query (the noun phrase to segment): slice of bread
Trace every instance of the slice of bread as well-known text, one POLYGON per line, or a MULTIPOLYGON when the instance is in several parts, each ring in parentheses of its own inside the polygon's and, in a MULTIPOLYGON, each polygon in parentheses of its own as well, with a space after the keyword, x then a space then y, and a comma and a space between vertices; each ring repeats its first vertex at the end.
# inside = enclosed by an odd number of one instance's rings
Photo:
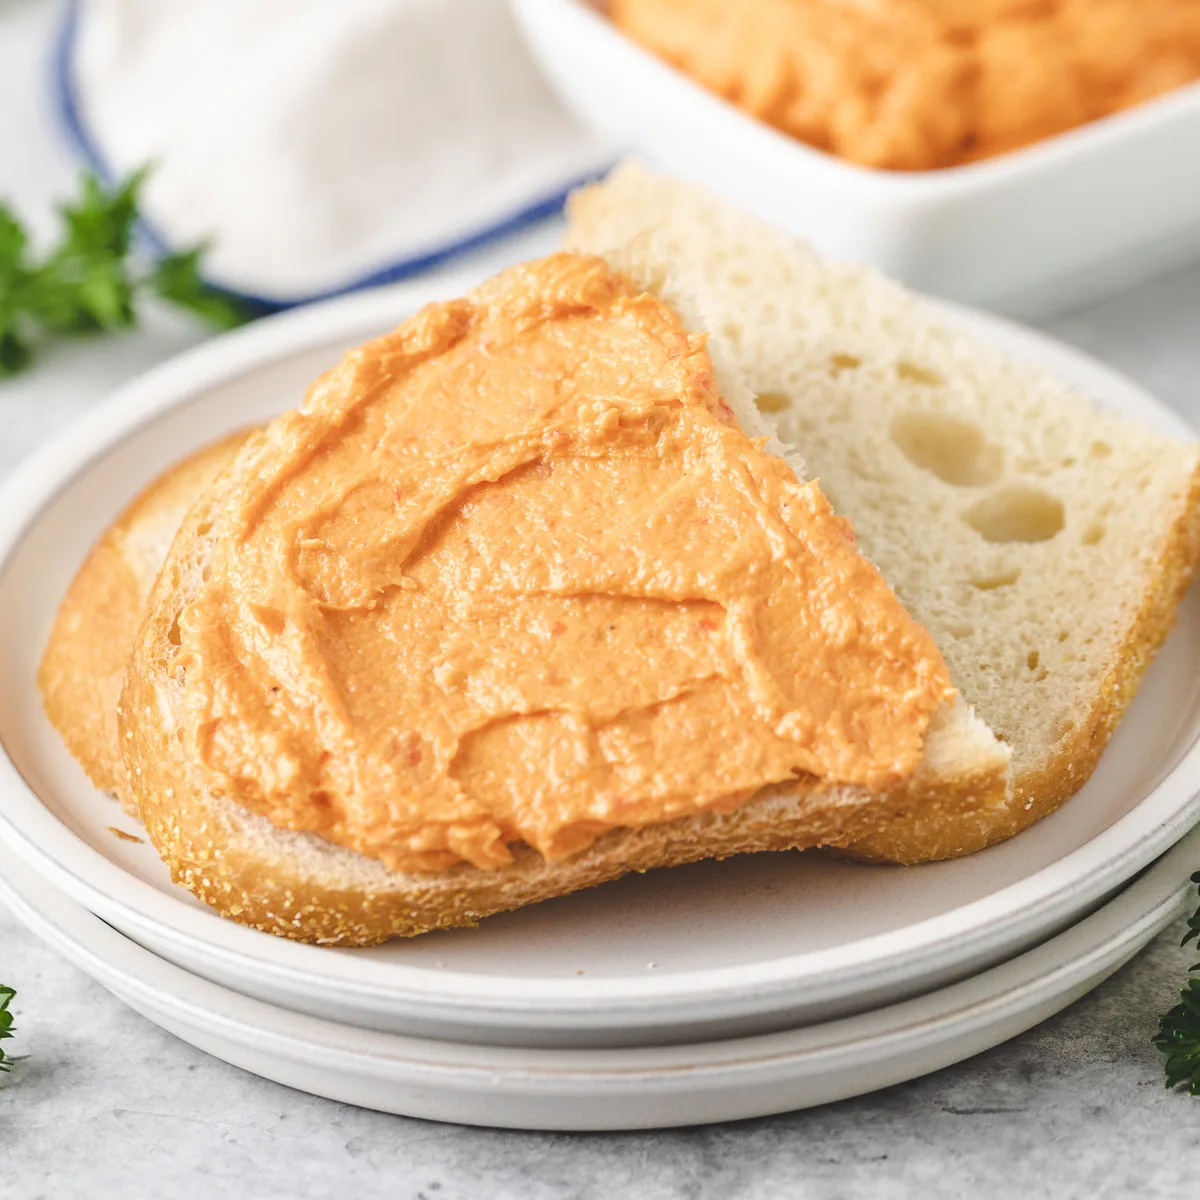
MULTIPOLYGON (((134 794, 151 839, 178 881, 225 916, 277 935, 325 944, 360 945, 448 926, 471 924, 489 914, 558 896, 633 872, 744 852, 849 843, 906 813, 920 812, 932 820, 954 820, 961 811, 1004 804, 1008 753, 962 703, 943 705, 928 730, 922 762, 910 779, 884 793, 846 787, 772 786, 727 815, 709 812, 634 829, 616 828, 566 861, 548 862, 528 847, 517 846, 513 864, 488 871, 466 864, 427 874, 400 872, 312 834, 281 829, 230 798, 213 795, 182 741, 183 693, 173 667, 178 617, 201 588, 238 462, 194 506, 173 545, 150 601, 126 676, 119 717, 121 743, 134 794)), ((321 383, 322 389, 354 388, 352 359, 321 383)), ((736 404, 739 386, 728 381, 722 393, 736 404)), ((750 410, 744 417, 753 425, 760 419, 750 410)))
POLYGON ((566 247, 605 254, 640 285, 668 300, 694 330, 708 331, 714 362, 739 371, 778 437, 797 444, 837 510, 851 518, 861 545, 912 612, 934 635, 961 693, 1013 751, 1011 802, 947 821, 918 813, 858 843, 862 856, 910 863, 965 854, 1013 835, 1055 809, 1084 784, 1171 625, 1200 555, 1200 452, 1102 410, 1039 370, 1020 365, 948 323, 935 308, 867 269, 822 262, 808 247, 687 185, 661 178, 632 163, 572 198, 566 247))
POLYGON ((162 474, 136 497, 97 543, 78 572, 62 601, 39 667, 38 681, 47 715, 68 748, 96 786, 119 799, 128 812, 136 813, 128 788, 117 732, 117 705, 124 674, 148 598, 173 539, 191 505, 229 461, 246 436, 239 432, 199 451, 162 474))

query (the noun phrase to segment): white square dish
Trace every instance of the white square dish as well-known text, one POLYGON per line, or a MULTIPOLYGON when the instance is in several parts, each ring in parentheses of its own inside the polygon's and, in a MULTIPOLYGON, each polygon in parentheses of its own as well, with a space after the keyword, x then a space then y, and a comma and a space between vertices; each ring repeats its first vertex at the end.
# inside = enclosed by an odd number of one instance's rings
POLYGON ((512 0, 526 35, 548 78, 577 116, 620 149, 637 153, 664 169, 708 187, 740 206, 809 240, 826 256, 869 262, 920 291, 1024 317, 1042 316, 1129 286, 1200 255, 1200 83, 995 159, 922 173, 865 169, 816 150, 743 113, 636 45, 584 0, 512 0))

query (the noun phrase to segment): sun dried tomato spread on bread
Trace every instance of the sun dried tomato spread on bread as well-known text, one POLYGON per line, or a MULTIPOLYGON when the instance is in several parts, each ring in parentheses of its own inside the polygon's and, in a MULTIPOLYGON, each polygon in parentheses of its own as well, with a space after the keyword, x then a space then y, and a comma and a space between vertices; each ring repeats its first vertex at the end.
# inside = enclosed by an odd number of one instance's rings
POLYGON ((389 334, 353 351, 313 385, 302 405, 248 436, 223 470, 171 469, 125 512, 82 567, 59 612, 43 661, 48 714, 100 787, 113 789, 112 775, 89 766, 118 760, 130 800, 174 878, 223 915, 269 933, 322 944, 361 945, 461 924, 649 869, 756 851, 850 844, 908 814, 943 820, 1005 800, 1009 752, 963 702, 929 633, 902 607, 793 450, 774 439, 736 371, 711 360, 705 335, 601 258, 564 253, 508 270, 463 298, 429 305, 389 334), (90 631, 131 649, 114 718, 80 720, 93 690, 70 665, 90 631), (102 610, 108 577, 123 576, 137 547, 136 598, 115 624, 102 610))
POLYGON ((851 531, 818 489, 740 430, 718 396, 703 339, 686 333, 667 305, 634 289, 599 259, 562 255, 511 270, 471 298, 430 306, 388 336, 357 350, 237 460, 221 507, 204 583, 179 615, 172 671, 182 686, 182 744, 207 786, 288 829, 309 831, 401 870, 433 871, 464 861, 486 869, 511 862, 510 842, 522 840, 550 860, 575 853, 613 826, 639 827, 710 809, 730 811, 765 786, 804 775, 828 782, 889 787, 916 768, 930 716, 951 690, 941 654, 854 545, 851 531))

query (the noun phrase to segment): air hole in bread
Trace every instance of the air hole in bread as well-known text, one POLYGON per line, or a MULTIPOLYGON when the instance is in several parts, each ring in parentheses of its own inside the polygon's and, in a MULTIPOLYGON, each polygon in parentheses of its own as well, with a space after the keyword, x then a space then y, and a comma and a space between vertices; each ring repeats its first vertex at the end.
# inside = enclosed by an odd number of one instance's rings
POLYGON ((181 631, 178 617, 176 617, 169 628, 167 637, 170 644, 177 647, 181 645, 181 631))
POLYGON ((212 523, 209 521, 205 521, 199 524, 196 530, 197 536, 202 538, 208 535, 212 529, 212 523))
POLYGON ((1103 441, 1095 441, 1091 443, 1089 452, 1092 457, 1101 459, 1110 457, 1113 452, 1111 445, 1103 441))
POLYGON ((779 392, 765 392, 756 396, 755 401, 759 411, 766 413, 777 413, 786 409, 790 405, 789 397, 779 392))
POLYGON ((1036 649, 1029 651, 1026 659, 1027 665, 1030 670, 1035 670, 1039 667, 1040 656, 1038 651, 1036 649))
POLYGON ((860 367, 862 359, 857 356, 846 353, 836 353, 829 358, 829 373, 835 376, 843 371, 860 367))
POLYGON ((1090 524, 1084 531, 1081 539, 1084 545, 1091 546, 1098 544, 1105 537, 1106 528, 1105 523, 1096 521, 1090 524))
POLYGON ((1018 568, 986 576, 972 579, 970 584, 981 591, 988 591, 1010 586, 1016 583, 1020 577, 1020 569, 1018 568))
POLYGON ((1003 469, 1003 451, 988 440, 982 430, 971 422, 947 414, 927 412, 907 412, 896 415, 891 424, 890 433, 892 440, 909 461, 920 468, 929 471, 945 482, 958 486, 984 486, 998 479, 1003 469))
POLYGON ((895 370, 898 377, 903 380, 928 386, 937 386, 945 383, 945 377, 938 372, 907 360, 901 360, 896 363, 895 370))
POLYGON ((946 627, 951 636, 960 640, 972 636, 975 630, 973 625, 962 623, 953 623, 946 627))
POLYGON ((963 519, 987 541, 994 543, 1036 543, 1050 540, 1062 530, 1064 523, 1064 508, 1061 500, 1044 490, 1029 486, 1015 486, 1004 489, 984 498, 963 514, 963 519))

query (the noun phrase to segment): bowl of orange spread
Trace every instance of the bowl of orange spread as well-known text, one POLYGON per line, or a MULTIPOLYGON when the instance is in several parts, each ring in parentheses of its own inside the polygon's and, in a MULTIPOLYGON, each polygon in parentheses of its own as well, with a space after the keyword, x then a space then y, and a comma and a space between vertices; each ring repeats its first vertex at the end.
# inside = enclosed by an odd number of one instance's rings
POLYGON ((893 170, 925 170, 945 168, 1009 152, 1149 100, 1200 78, 1200 6, 1193 0, 889 0, 610 0, 611 20, 635 41, 746 112, 816 148, 865 166, 893 170))
POLYGON ((1028 316, 1041 315, 1128 285, 1200 252, 1200 4, 1193 0, 671 0, 513 0, 532 46, 567 106, 615 145, 695 180, 810 240, 826 255, 871 261, 907 284, 945 297, 1028 316))

